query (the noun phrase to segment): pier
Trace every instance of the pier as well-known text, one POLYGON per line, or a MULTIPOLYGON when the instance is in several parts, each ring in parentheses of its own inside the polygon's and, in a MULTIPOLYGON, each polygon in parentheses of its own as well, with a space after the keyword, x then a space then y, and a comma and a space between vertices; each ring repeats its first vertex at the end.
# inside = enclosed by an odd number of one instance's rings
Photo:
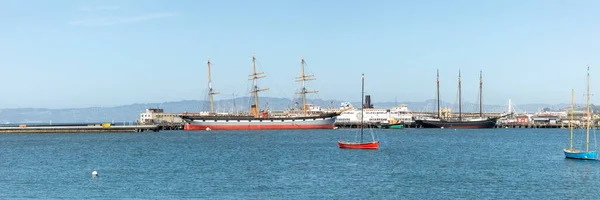
POLYGON ((79 133, 102 132, 143 132, 148 131, 157 132, 160 130, 158 126, 154 125, 131 125, 119 126, 99 125, 77 126, 66 126, 62 125, 56 126, 29 126, 21 125, 17 127, 0 127, 0 133, 79 133))
MULTIPOLYGON (((533 123, 525 124, 520 124, 512 123, 510 124, 498 124, 497 123, 496 128, 558 128, 567 129, 569 128, 568 124, 562 124, 564 123, 556 124, 531 124, 533 123)), ((592 124, 590 124, 590 129, 599 129, 600 127, 600 126, 592 124)), ((585 129, 585 126, 578 125, 580 126, 575 126, 572 128, 577 129, 585 129)))
POLYGON ((153 124, 160 130, 184 130, 184 127, 185 123, 181 122, 179 123, 167 123, 153 124))

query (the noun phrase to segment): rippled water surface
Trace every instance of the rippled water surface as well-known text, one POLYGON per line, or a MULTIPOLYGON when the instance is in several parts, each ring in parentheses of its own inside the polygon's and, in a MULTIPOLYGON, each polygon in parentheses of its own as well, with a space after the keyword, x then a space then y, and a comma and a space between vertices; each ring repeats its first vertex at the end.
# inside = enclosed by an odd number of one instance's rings
POLYGON ((156 133, 92 133, 70 134, 1 134, 0 140, 0 199, 25 198, 111 199, 124 198, 165 199, 197 198, 202 199, 432 199, 464 198, 469 199, 600 199, 600 162, 565 159, 562 151, 568 144, 568 131, 559 129, 499 129, 477 130, 423 129, 374 130, 381 141, 379 150, 350 150, 338 149, 336 142, 339 137, 355 134, 356 130, 262 131, 219 131, 203 132, 167 131, 156 133), (99 177, 91 178, 92 170, 98 170, 99 177))

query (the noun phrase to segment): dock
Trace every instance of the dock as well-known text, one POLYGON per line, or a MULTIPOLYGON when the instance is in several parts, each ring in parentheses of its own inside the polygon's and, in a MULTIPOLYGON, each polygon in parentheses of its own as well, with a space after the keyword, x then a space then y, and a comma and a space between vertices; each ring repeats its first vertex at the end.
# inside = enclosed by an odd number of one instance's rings
POLYGON ((104 132, 141 132, 148 131, 157 132, 160 130, 158 126, 154 125, 134 125, 112 126, 90 125, 88 126, 30 126, 8 127, 0 127, 0 133, 81 133, 104 132))

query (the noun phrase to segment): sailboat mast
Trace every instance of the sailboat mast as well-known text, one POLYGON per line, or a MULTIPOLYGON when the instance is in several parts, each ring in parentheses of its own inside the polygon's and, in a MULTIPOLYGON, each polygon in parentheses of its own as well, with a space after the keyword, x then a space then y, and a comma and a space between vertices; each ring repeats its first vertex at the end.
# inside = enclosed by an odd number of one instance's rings
POLYGON ((313 91, 315 90, 308 91, 305 86, 305 81, 314 80, 316 79, 312 76, 314 75, 305 75, 305 69, 304 71, 305 66, 305 62, 303 57, 302 55, 301 62, 301 76, 299 77, 295 77, 297 78, 296 82, 302 82, 302 85, 301 92, 297 92, 297 94, 301 94, 303 99, 303 112, 305 117, 307 114, 306 106, 307 108, 306 101, 306 94, 309 93, 315 93, 319 91, 313 91))
POLYGON ((480 89, 479 87, 480 91, 479 102, 480 117, 483 117, 482 108, 482 84, 483 86, 482 77, 482 71, 480 71, 480 89))
POLYGON ((235 95, 233 92, 232 96, 233 110, 236 115, 237 113, 237 111, 235 99, 235 95))
POLYGON ((462 121, 462 103, 461 86, 461 78, 460 71, 459 69, 458 84, 459 100, 459 121, 462 121))
POLYGON ((572 149, 573 144, 572 139, 573 141, 573 124, 572 126, 574 115, 573 117, 574 109, 574 89, 572 89, 572 100, 571 111, 571 115, 569 124, 570 132, 570 148, 568 149, 572 149))
POLYGON ((440 84, 439 77, 439 69, 437 69, 437 109, 438 119, 441 119, 440 101, 440 93, 439 82, 440 84))
POLYGON ((255 102, 254 107, 255 111, 253 112, 254 116, 255 117, 259 117, 259 112, 258 114, 259 109, 258 92, 268 90, 268 88, 260 89, 258 87, 258 79, 263 78, 265 77, 263 72, 256 72, 255 58, 255 54, 253 52, 252 56, 252 60, 253 74, 249 75, 252 78, 248 79, 253 81, 253 88, 251 92, 250 93, 254 94, 255 98, 255 102))
POLYGON ((361 134, 361 138, 360 143, 363 143, 363 133, 364 115, 364 83, 364 72, 362 75, 361 99, 361 106, 362 104, 361 113, 361 128, 360 132, 361 134))
POLYGON ((213 96, 215 94, 219 94, 219 92, 214 92, 212 87, 211 74, 211 65, 210 58, 208 58, 207 67, 208 65, 208 79, 209 93, 209 97, 211 109, 211 113, 215 113, 214 109, 214 105, 213 96))
POLYGON ((589 67, 588 65, 587 74, 587 90, 586 97, 587 95, 586 108, 587 112, 586 129, 586 152, 589 151, 589 128, 591 115, 589 106, 590 96, 590 74, 589 67))
POLYGON ((304 63, 305 63, 303 57, 301 58, 302 72, 302 89, 303 105, 303 113, 305 117, 306 115, 306 93, 305 82, 304 63))

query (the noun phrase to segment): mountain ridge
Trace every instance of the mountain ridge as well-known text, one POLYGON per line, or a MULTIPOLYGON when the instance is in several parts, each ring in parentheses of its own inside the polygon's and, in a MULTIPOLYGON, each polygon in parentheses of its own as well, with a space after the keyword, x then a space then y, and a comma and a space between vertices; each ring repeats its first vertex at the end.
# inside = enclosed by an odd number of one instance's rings
MULTIPOLYGON (((146 108, 161 108, 168 113, 196 112, 205 111, 210 108, 208 101, 200 100, 183 100, 158 103, 136 103, 132 104, 108 107, 66 108, 57 109, 39 108, 16 108, 0 109, 0 123, 46 123, 50 122, 57 123, 82 122, 104 122, 127 123, 134 122, 138 119, 141 112, 145 112, 146 108)), ((416 102, 409 101, 389 102, 376 102, 372 103, 375 108, 390 108, 397 105, 406 104, 411 111, 425 112, 426 111, 433 112, 437 109, 435 100, 431 99, 426 101, 416 102)), ((220 112, 234 112, 234 106, 236 111, 248 111, 250 102, 254 100, 249 97, 238 97, 233 100, 229 99, 215 101, 215 111, 220 112)), ((267 104, 270 110, 280 110, 295 107, 300 109, 302 100, 294 100, 285 98, 261 97, 260 102, 259 109, 264 109, 267 104)), ((526 112, 529 113, 536 112, 545 108, 556 110, 570 106, 570 104, 534 104, 513 105, 515 112, 520 113, 526 112)), ((326 108, 330 107, 337 108, 343 101, 336 100, 308 99, 307 103, 309 103, 326 108)), ((484 112, 506 112, 508 109, 508 105, 491 105, 483 104, 484 112)), ((479 112, 479 106, 477 103, 463 102, 463 112, 479 112)), ((454 113, 458 111, 458 105, 445 102, 441 102, 442 107, 450 107, 454 113)), ((349 102, 356 107, 360 107, 360 102, 349 102)))

